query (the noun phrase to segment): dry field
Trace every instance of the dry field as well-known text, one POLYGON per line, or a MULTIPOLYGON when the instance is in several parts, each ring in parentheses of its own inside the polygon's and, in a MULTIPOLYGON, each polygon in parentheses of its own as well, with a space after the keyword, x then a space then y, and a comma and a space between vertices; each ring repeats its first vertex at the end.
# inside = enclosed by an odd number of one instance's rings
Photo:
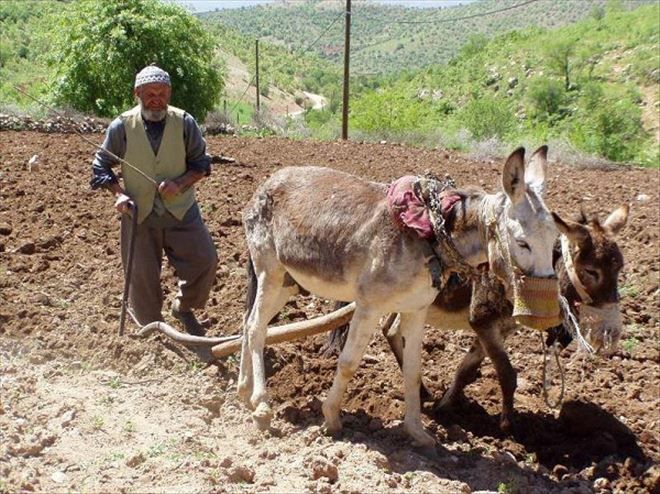
MULTIPOLYGON (((437 439, 436 451, 418 451, 409 444, 402 428, 402 378, 381 336, 375 337, 348 391, 344 407, 344 434, 337 439, 323 435, 320 403, 331 384, 336 359, 319 355, 324 335, 267 349, 268 388, 277 413, 270 433, 255 432, 248 410, 236 400, 237 357, 205 366, 195 355, 159 337, 136 340, 132 324, 123 339, 117 334, 123 283, 118 252, 118 221, 110 195, 88 189, 93 149, 73 134, 0 131, 0 492, 453 492, 660 492, 659 321, 659 171, 633 168, 593 169, 551 163, 548 206, 569 217, 581 208, 602 218, 620 204, 631 203, 630 221, 619 238, 626 263, 620 282, 625 327, 621 349, 609 358, 586 358, 571 346, 560 355, 566 374, 566 398, 560 411, 547 408, 541 394, 542 351, 538 333, 520 330, 508 342, 512 362, 519 374, 515 433, 507 437, 498 432, 499 390, 492 365, 485 361, 480 379, 467 389, 463 404, 449 415, 436 413, 432 404, 425 406, 424 422, 437 439), (40 155, 35 167, 26 166, 32 155, 40 155)), ((217 279, 206 313, 211 335, 238 333, 243 313, 246 255, 239 213, 258 184, 280 166, 308 164, 325 165, 384 182, 412 172, 450 173, 459 184, 476 184, 492 191, 497 187, 502 162, 471 159, 452 152, 415 149, 397 145, 209 137, 208 153, 233 157, 237 162, 219 166, 198 188, 198 196, 220 257, 217 279)), ((473 337, 470 333, 428 330, 424 346, 424 380, 439 399, 473 337)), ((280 316, 283 322, 313 316, 331 309, 328 301, 303 296, 290 302, 280 316)), ((177 287, 171 270, 164 270, 164 279, 169 303, 177 287)))

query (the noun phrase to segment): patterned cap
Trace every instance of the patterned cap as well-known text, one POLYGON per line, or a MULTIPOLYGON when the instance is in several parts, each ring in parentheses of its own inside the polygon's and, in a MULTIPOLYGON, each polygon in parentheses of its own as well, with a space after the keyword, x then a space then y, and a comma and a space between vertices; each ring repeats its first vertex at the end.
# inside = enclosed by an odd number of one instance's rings
POLYGON ((156 83, 167 84, 165 85, 171 86, 170 77, 168 73, 155 65, 149 65, 141 70, 136 76, 134 88, 147 84, 156 83))

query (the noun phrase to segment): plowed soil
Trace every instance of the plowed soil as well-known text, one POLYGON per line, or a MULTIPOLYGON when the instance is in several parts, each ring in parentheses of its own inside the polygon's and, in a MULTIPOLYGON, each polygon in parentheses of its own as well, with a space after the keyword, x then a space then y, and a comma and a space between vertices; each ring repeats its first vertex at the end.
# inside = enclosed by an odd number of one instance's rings
MULTIPOLYGON (((598 169, 550 163, 548 206, 569 218, 581 208, 602 218, 623 203, 631 204, 631 215, 618 240, 627 263, 620 280, 624 329, 621 348, 609 357, 588 358, 570 346, 560 356, 565 373, 566 395, 561 409, 550 409, 543 400, 541 378, 543 359, 539 333, 521 329, 507 341, 511 359, 518 372, 516 429, 510 437, 498 432, 499 390, 492 364, 484 362, 480 379, 468 388, 462 404, 451 413, 438 414, 431 403, 425 406, 424 424, 438 438, 434 451, 414 449, 403 432, 402 378, 378 331, 344 399, 344 434, 336 439, 323 434, 320 405, 332 381, 337 358, 320 355, 324 335, 267 348, 268 388, 276 414, 271 432, 256 432, 247 408, 234 397, 238 355, 212 364, 201 363, 197 356, 160 336, 138 339, 132 335, 139 329, 130 323, 124 338, 117 335, 123 284, 118 245, 118 218, 110 195, 89 190, 90 165, 94 149, 73 134, 0 131, 0 491, 83 492, 390 492, 660 492, 659 321, 659 171, 624 167, 598 169)), ((295 141, 273 138, 209 137, 208 153, 233 157, 236 162, 216 165, 213 174, 198 186, 198 199, 220 256, 217 281, 203 319, 208 319, 209 335, 238 333, 243 315, 246 255, 240 213, 255 188, 272 172, 285 165, 325 165, 386 183, 402 175, 431 171, 441 176, 448 172, 460 184, 476 184, 492 192, 498 188, 503 159, 480 160, 441 150, 424 150, 389 144, 295 141)), ((471 333, 428 330, 424 346, 424 380, 439 400, 472 339, 471 333)), ((292 300, 280 314, 280 323, 330 312, 333 303, 308 296, 292 300)), ((169 300, 163 312, 170 324, 169 304, 177 288, 173 273, 167 267, 162 278, 169 300)), ((551 391, 556 394, 559 384, 556 369, 551 391)))

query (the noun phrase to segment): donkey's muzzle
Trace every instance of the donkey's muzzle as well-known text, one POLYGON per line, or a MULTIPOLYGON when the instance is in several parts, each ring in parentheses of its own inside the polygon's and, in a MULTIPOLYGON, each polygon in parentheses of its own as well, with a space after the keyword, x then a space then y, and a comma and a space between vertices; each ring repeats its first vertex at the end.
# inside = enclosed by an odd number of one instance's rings
POLYGON ((559 287, 557 278, 537 278, 528 276, 515 280, 513 288, 514 300, 513 317, 518 324, 539 330, 544 330, 561 324, 559 301, 559 287))

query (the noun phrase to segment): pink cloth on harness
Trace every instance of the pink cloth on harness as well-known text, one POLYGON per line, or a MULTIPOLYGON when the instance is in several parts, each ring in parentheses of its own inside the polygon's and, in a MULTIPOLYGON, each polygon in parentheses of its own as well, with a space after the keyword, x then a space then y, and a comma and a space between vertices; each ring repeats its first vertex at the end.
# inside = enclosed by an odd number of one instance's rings
POLYGON ((390 213, 396 223, 401 227, 407 227, 415 230, 421 238, 433 238, 434 235, 432 226, 427 209, 424 203, 418 198, 413 189, 413 185, 418 178, 414 176, 404 176, 391 183, 387 192, 387 202, 390 213))
MULTIPOLYGON (((387 192, 387 199, 388 209, 396 224, 403 228, 407 227, 414 230, 421 238, 428 239, 434 237, 433 227, 430 219, 427 207, 421 199, 414 193, 414 184, 419 178, 415 176, 404 176, 391 183, 387 192)), ((461 200, 461 196, 453 191, 442 193, 440 198, 441 214, 444 216, 461 200)))

